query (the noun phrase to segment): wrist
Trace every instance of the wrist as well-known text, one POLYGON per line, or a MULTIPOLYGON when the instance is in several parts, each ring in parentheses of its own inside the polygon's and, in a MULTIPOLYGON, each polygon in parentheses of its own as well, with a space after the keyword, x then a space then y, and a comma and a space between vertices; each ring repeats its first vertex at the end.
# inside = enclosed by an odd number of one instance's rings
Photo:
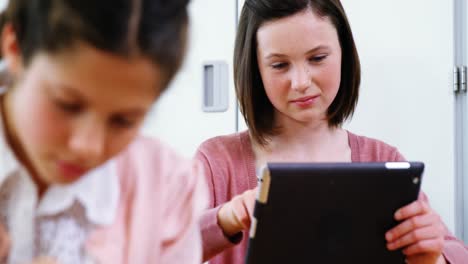
POLYGON ((242 226, 238 225, 233 216, 233 215, 229 202, 224 204, 223 204, 218 211, 217 216, 218 225, 220 226, 223 231, 223 232, 227 237, 231 237, 237 234, 242 231, 242 226))
POLYGON ((219 210, 217 216, 218 224, 221 228, 222 229, 224 234, 229 237, 234 235, 239 232, 238 227, 237 229, 234 223, 233 224, 232 217, 229 215, 232 215, 229 204, 229 202, 224 204, 223 204, 219 210))

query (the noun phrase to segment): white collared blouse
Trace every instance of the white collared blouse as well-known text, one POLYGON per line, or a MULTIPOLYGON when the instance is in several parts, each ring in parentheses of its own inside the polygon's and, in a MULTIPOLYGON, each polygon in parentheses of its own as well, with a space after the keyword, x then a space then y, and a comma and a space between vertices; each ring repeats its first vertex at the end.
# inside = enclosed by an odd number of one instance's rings
POLYGON ((72 184, 50 186, 41 199, 38 199, 37 188, 25 167, 16 158, 13 151, 5 139, 3 124, 0 119, 0 221, 6 229, 10 237, 11 243, 8 259, 8 263, 22 263, 27 262, 38 256, 46 256, 54 258, 59 263, 95 263, 85 249, 85 242, 91 230, 97 227, 109 225, 113 222, 116 215, 119 199, 119 180, 116 174, 114 161, 110 161, 90 172, 72 184))

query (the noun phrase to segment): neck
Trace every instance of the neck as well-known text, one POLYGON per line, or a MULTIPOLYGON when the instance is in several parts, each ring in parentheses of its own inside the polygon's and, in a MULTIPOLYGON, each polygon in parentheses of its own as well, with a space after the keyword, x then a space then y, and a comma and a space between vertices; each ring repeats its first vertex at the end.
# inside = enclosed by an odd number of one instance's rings
POLYGON ((351 161, 351 151, 348 142, 348 136, 346 131, 339 127, 338 128, 330 127, 326 120, 315 122, 302 123, 294 120, 283 120, 279 124, 282 126, 279 134, 271 137, 266 146, 253 145, 254 153, 256 158, 257 166, 261 166, 266 162, 270 162, 274 161, 279 162, 346 162, 351 161))
POLYGON ((340 140, 345 132, 340 128, 329 127, 327 123, 315 126, 291 127, 286 128, 278 135, 273 137, 267 148, 275 151, 282 150, 290 150, 291 152, 300 153, 313 156, 319 155, 324 152, 323 150, 328 148, 332 149, 336 149, 339 144, 340 146, 340 140))
POLYGON ((323 144, 336 139, 336 134, 341 131, 341 128, 330 127, 327 120, 324 118, 310 122, 300 122, 284 116, 280 114, 276 114, 275 122, 281 129, 280 134, 273 137, 269 145, 273 147, 276 145, 282 146, 280 145, 302 149, 316 149, 323 144))

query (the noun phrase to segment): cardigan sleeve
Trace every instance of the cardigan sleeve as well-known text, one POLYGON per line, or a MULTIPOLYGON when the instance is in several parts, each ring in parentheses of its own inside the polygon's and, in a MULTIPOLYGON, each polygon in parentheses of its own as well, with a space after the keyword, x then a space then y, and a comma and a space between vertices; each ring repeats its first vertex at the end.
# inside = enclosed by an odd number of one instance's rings
MULTIPOLYGON (((442 253, 447 263, 452 264, 463 264, 468 262, 468 248, 463 242, 458 239, 445 227, 444 248, 442 253)), ((419 199, 429 202, 427 197, 422 191, 421 193, 419 199)))
POLYGON ((195 161, 201 166, 204 173, 208 188, 209 200, 209 207, 202 215, 200 224, 201 226, 201 232, 203 248, 203 260, 206 261, 225 250, 235 245, 242 240, 242 236, 234 241, 225 236, 221 228, 218 223, 217 216, 219 210, 222 204, 215 207, 216 201, 216 190, 214 181, 215 181, 214 175, 211 164, 205 154, 199 150, 195 156, 195 161))
MULTIPOLYGON (((468 248, 462 241, 458 239, 445 227, 446 233, 444 237, 444 248, 442 253, 447 263, 452 264, 461 264, 468 263, 468 248)), ((397 149, 393 149, 391 155, 392 157, 391 161, 407 161, 404 157, 397 149)), ((419 199, 429 202, 427 195, 421 191, 419 199)))
MULTIPOLYGON (((442 253, 447 263, 452 264, 463 264, 468 262, 468 248, 463 242, 458 239, 445 227, 446 233, 444 237, 444 248, 442 253)), ((395 151, 395 156, 394 161, 404 161, 406 160, 400 152, 395 151)), ((429 202, 427 195, 423 192, 420 193, 419 199, 429 202)))

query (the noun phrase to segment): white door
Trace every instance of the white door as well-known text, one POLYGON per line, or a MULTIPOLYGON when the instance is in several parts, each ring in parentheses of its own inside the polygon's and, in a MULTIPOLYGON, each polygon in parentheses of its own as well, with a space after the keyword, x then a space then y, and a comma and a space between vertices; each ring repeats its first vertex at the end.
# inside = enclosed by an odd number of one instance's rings
POLYGON ((199 144, 206 139, 218 135, 236 132, 236 113, 235 98, 232 80, 232 56, 234 43, 236 22, 236 0, 192 0, 189 7, 190 14, 189 47, 185 63, 173 83, 155 106, 143 129, 144 134, 160 138, 174 147, 181 153, 188 157, 192 156, 199 144), (204 100, 203 87, 204 76, 203 67, 206 62, 221 61, 226 63, 228 67, 225 71, 228 75, 227 82, 228 94, 228 109, 223 112, 203 112, 202 105, 204 100))
MULTIPOLYGON (((453 231, 455 226, 454 195, 454 98, 452 90, 453 52, 453 1, 401 0, 384 1, 366 0, 342 0, 352 28, 360 57, 362 68, 362 81, 358 106, 353 119, 344 127, 355 133, 380 139, 399 148, 400 152, 409 160, 419 160, 425 162, 426 166, 422 189, 429 197, 433 207, 440 213, 448 227, 453 231)), ((238 120, 240 130, 247 128, 241 116, 238 120)), ((244 1, 239 0, 239 13, 244 1)))

